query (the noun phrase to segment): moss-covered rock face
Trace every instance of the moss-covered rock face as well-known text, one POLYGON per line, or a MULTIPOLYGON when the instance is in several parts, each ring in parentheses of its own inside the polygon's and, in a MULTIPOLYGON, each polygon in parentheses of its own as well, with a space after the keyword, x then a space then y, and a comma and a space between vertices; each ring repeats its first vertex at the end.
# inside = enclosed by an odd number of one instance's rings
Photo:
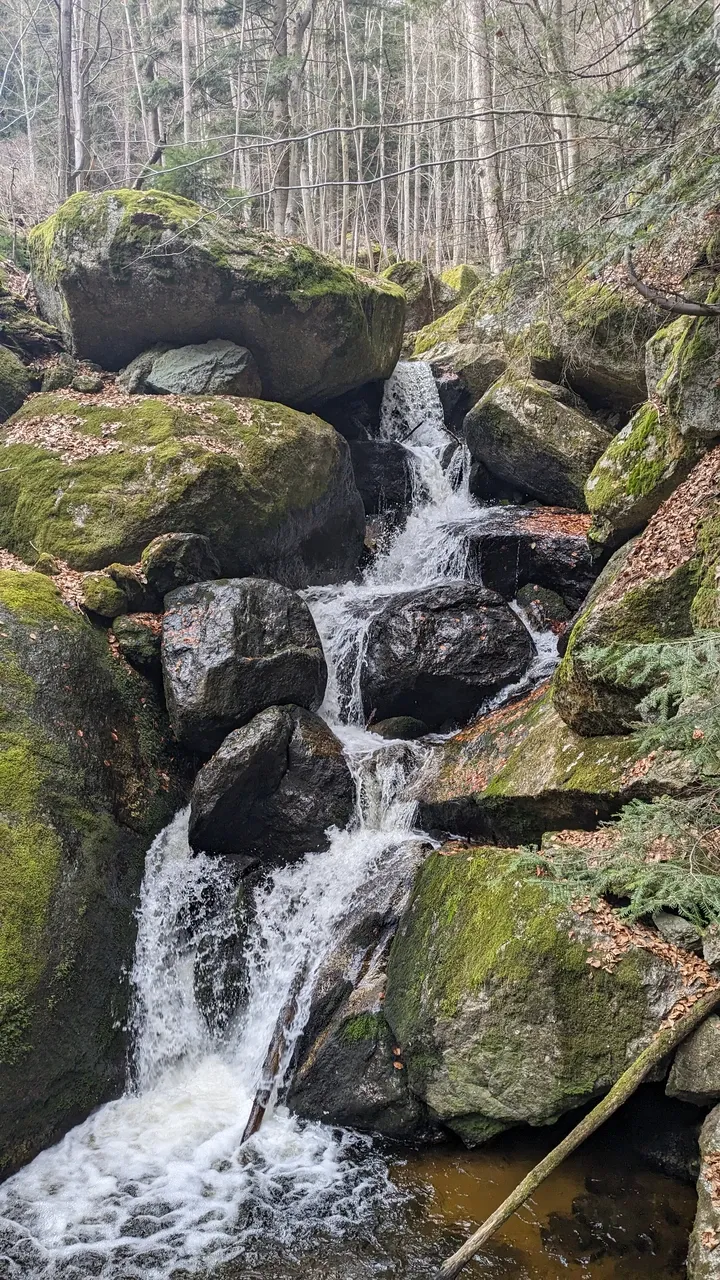
POLYGON ((363 544, 364 510, 355 484, 347 444, 326 422, 276 404, 232 398, 91 398, 60 394, 33 396, 0 432, 0 543, 27 559, 48 551, 80 569, 98 569, 117 561, 133 564, 153 537, 172 532, 206 534, 226 576, 272 576, 293 586, 347 579, 357 563, 363 544))
POLYGON ((134 912, 148 844, 186 795, 181 771, 167 744, 167 719, 150 685, 111 655, 105 635, 74 610, 64 605, 52 580, 40 574, 2 571, 0 575, 0 1076, 0 1171, 6 1172, 27 1160, 123 1085, 125 1062, 124 1024, 127 1001, 127 970, 132 958, 135 930, 134 912))
POLYGON ((473 461, 482 463, 491 474, 522 492, 531 494, 546 502, 585 510, 584 485, 595 463, 610 443, 611 436, 589 413, 578 407, 571 393, 545 382, 508 371, 482 398, 465 419, 465 435, 473 461))
POLYGON ((0 346, 0 423, 4 421, 19 409, 31 390, 31 378, 26 368, 20 360, 12 351, 0 346))
POLYGON ((532 365, 538 376, 565 380, 591 404, 617 411, 632 412, 646 397, 645 368, 645 343, 662 322, 662 316, 631 289, 621 289, 617 285, 573 276, 570 281, 557 287, 543 308, 545 324, 528 335, 532 365))
POLYGON ((250 349, 256 360, 267 397, 292 405, 316 403, 390 373, 397 360, 402 339, 405 297, 400 287, 373 276, 354 273, 308 247, 277 239, 268 233, 248 231, 183 198, 161 192, 121 190, 73 195, 54 216, 33 230, 28 241, 34 281, 45 317, 58 326, 74 354, 117 370, 154 343, 189 344, 222 337, 250 349))
POLYGON ((8 349, 23 360, 30 360, 55 354, 60 350, 62 343, 60 334, 56 328, 40 319, 27 302, 5 286, 2 274, 0 271, 0 345, 8 349))
POLYGON ((716 627, 718 614, 717 566, 720 559, 720 532, 717 490, 720 476, 720 447, 708 453, 653 517, 643 535, 614 555, 589 596, 587 607, 575 625, 553 685, 553 702, 563 719, 577 732, 590 735, 624 732, 638 720, 640 702, 669 681, 674 651, 668 644, 693 636, 694 628, 716 627))
POLYGON ((461 264, 441 272, 441 281, 454 293, 456 302, 464 300, 482 282, 482 273, 478 268, 469 264, 461 264))
POLYGON ((591 915, 580 917, 552 903, 545 884, 524 882, 513 872, 511 855, 490 847, 432 854, 422 866, 391 951, 384 1011, 406 1064, 410 1090, 471 1147, 516 1124, 551 1124, 558 1116, 606 1091, 648 1042, 671 1007, 687 990, 679 968, 637 945, 631 945, 611 964, 602 949, 607 937, 591 915))
POLYGON ((381 274, 382 279, 390 281, 404 291, 407 301, 407 307, 405 321, 405 331, 411 333, 418 331, 448 310, 459 300, 459 293, 447 286, 442 280, 435 276, 423 262, 408 260, 403 260, 389 266, 381 274))
POLYGON ((482 718, 436 747, 435 769, 420 783, 419 818, 424 829, 441 829, 477 840, 488 839, 503 845, 538 842, 545 831, 573 827, 591 829, 610 816, 632 797, 650 798, 661 793, 680 791, 697 783, 699 775, 694 762, 674 752, 648 754, 640 739, 632 735, 581 737, 560 718, 544 686, 529 697, 482 718))
POLYGON ((697 317, 681 316, 671 324, 656 333, 646 346, 646 369, 649 396, 666 407, 673 418, 681 435, 705 442, 716 439, 720 433, 720 319, 713 317, 697 317))
POLYGON ((646 403, 612 441, 593 469, 585 487, 586 507, 594 518, 588 538, 597 549, 613 550, 629 537, 641 531, 661 504, 685 478, 703 451, 696 437, 681 433, 670 410, 656 403, 646 403))

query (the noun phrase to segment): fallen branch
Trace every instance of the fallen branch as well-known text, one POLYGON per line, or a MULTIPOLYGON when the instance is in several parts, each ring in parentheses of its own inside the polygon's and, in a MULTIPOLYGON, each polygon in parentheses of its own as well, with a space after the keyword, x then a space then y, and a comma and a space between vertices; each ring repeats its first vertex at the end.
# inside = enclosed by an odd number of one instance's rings
POLYGON ((287 1036, 297 1013, 298 999, 306 978, 309 966, 307 961, 296 973, 285 1002, 278 1017, 263 1065, 252 1108, 241 1139, 241 1146, 259 1130, 271 1099, 287 1044, 287 1036))
POLYGON ((660 1030, 648 1046, 622 1075, 604 1098, 525 1178, 469 1239, 444 1263, 436 1274, 435 1280, 453 1280, 486 1242, 524 1203, 549 1175, 578 1147, 625 1103, 657 1064, 678 1046, 705 1018, 720 1002, 720 984, 699 998, 688 1012, 673 1025, 660 1030))
POLYGON ((678 295, 670 296, 655 289, 648 285, 638 277, 632 259, 632 251, 629 245, 624 252, 624 263, 628 279, 637 291, 648 301, 673 314, 695 316, 720 316, 720 305, 705 303, 697 303, 678 295))

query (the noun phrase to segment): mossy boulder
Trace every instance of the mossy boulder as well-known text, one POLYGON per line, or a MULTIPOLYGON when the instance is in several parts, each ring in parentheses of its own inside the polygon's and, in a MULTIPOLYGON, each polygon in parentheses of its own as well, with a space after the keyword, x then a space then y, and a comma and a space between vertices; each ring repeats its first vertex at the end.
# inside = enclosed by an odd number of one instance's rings
POLYGON ((512 1125, 549 1125, 566 1112, 606 1092, 648 1043, 673 1005, 691 989, 680 967, 631 941, 610 962, 607 958, 608 935, 590 913, 580 916, 556 904, 542 880, 529 882, 517 876, 511 853, 483 847, 460 852, 453 846, 430 855, 421 868, 390 954, 384 1011, 406 1066, 410 1091, 428 1106, 431 1114, 473 1147, 512 1125))
POLYGON ((528 697, 481 718, 437 746, 433 768, 427 769, 419 784, 419 822, 424 829, 449 831, 474 840, 489 840, 502 845, 538 842, 546 831, 572 827, 590 830, 634 797, 650 798, 665 792, 680 792, 697 784, 700 776, 694 762, 673 752, 648 754, 641 740, 631 734, 583 738, 572 730, 554 709, 545 684, 528 697))
POLYGON ((101 573, 93 573, 86 576, 82 582, 82 593, 83 605, 90 613, 108 621, 127 613, 130 607, 128 598, 123 589, 109 575, 101 573))
POLYGON ((704 449, 694 436, 681 434, 674 418, 665 405, 645 403, 612 441, 591 472, 585 487, 586 505, 593 519, 588 537, 595 550, 612 550, 643 529, 662 503, 686 477, 704 449))
POLYGON ((672 416, 681 435, 707 442, 720 437, 720 318, 681 316, 653 336, 646 346, 646 371, 649 397, 663 405, 672 416))
POLYGON ((0 572, 0 1015, 0 1168, 4 1173, 20 1165, 124 1086, 126 1047, 124 1029, 136 925, 134 915, 147 846, 187 795, 184 767, 169 747, 166 715, 151 686, 111 654, 105 634, 63 603, 53 580, 40 574, 5 571, 0 572))
POLYGON ((0 271, 0 346, 10 350, 23 361, 54 355, 61 349, 62 341, 59 331, 53 326, 42 320, 26 301, 7 287, 0 271))
POLYGON ((424 262, 410 260, 401 260, 386 268, 381 274, 381 278, 389 281, 403 289, 407 302, 405 322, 405 332, 413 333, 421 329, 450 308, 458 299, 458 295, 430 270, 424 262))
POLYGON ((545 502, 585 510, 584 485, 593 467, 610 442, 611 436, 567 389, 508 370, 488 391, 465 418, 465 435, 473 462, 482 463, 493 476, 545 502))
POLYGON ((161 656, 162 616, 154 613, 134 613, 121 615, 113 620, 112 631, 119 648, 125 659, 140 672, 151 677, 161 677, 161 656))
POLYGON ((698 630, 718 626, 718 564, 720 560, 720 536, 718 486, 720 475, 720 446, 703 457, 689 476, 653 517, 644 533, 614 555, 591 592, 586 608, 574 626, 553 686, 553 703, 563 718, 576 731, 587 735, 624 732, 639 720, 641 702, 670 682, 674 665, 683 666, 688 648, 683 642, 698 630))
POLYGON ((0 346, 0 422, 3 422, 19 409, 29 394, 32 388, 32 379, 27 369, 20 359, 11 351, 4 347, 0 346))
POLYGON ((633 290, 608 281, 585 279, 574 275, 569 281, 556 285, 544 302, 536 325, 520 338, 527 347, 533 370, 539 377, 565 381, 594 407, 629 413, 646 399, 645 344, 662 322, 663 313, 650 306, 633 290))
POLYGON ((483 276, 480 269, 470 264, 460 264, 445 270, 441 273, 440 280, 453 292, 456 301, 463 301, 482 282, 483 276))
POLYGON ((176 195, 155 191, 116 191, 76 194, 30 234, 28 242, 33 278, 44 316, 58 326, 73 354, 117 370, 155 343, 188 344, 223 338, 248 348, 255 355, 265 395, 291 405, 315 404, 374 379, 387 377, 398 360, 406 301, 401 288, 379 277, 351 271, 313 249, 247 228, 176 195))
POLYGON ((262 574, 295 585, 347 579, 357 564, 363 544, 365 511, 355 483, 347 444, 332 427, 317 418, 279 405, 246 399, 134 397, 128 401, 57 394, 32 397, 0 432, 0 542, 26 559, 47 551, 79 569, 100 569, 117 560, 133 564, 153 537, 172 532, 195 533, 208 537, 225 575, 262 574))

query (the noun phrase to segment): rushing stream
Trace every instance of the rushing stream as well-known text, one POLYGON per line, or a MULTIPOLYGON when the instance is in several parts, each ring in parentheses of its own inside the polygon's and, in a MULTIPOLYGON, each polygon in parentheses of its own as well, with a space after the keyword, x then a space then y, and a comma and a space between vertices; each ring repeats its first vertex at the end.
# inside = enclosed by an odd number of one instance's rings
MULTIPOLYGON (((469 495, 467 458, 444 429, 442 411, 429 366, 401 364, 386 388, 381 424, 384 436, 403 440, 411 460, 411 512, 358 582, 305 592, 322 638, 330 675, 322 713, 341 739, 356 783, 357 805, 350 827, 333 831, 329 849, 276 870, 256 888, 246 958, 248 997, 241 1016, 210 1029, 196 1002, 195 977, 199 953, 210 942, 216 949, 233 934, 235 888, 225 859, 191 855, 187 840, 187 813, 180 813, 155 841, 146 858, 134 972, 132 1083, 123 1098, 104 1106, 0 1189, 0 1280, 86 1280, 173 1280, 198 1275, 238 1278, 428 1276, 435 1262, 519 1177, 539 1139, 514 1141, 517 1156, 443 1150, 398 1154, 355 1134, 297 1120, 279 1103, 247 1145, 239 1148, 270 1036, 297 973, 310 959, 287 1049, 287 1059, 308 1016, 314 977, 355 905, 384 907, 409 879, 424 843, 414 826, 410 784, 432 748, 426 743, 389 745, 363 728, 359 681, 366 630, 374 611, 394 592, 464 577, 467 553, 464 529, 483 515, 469 495)), ((540 1238, 537 1216, 529 1209, 516 1232, 504 1238, 476 1274, 520 1277, 645 1275, 572 1260, 565 1243, 547 1252, 540 1238)), ((532 633, 538 653, 524 684, 546 676, 555 662, 555 637, 532 633)), ((690 1195, 662 1256, 667 1264, 652 1275, 673 1277, 669 1261, 689 1214, 690 1195)), ((570 1213, 569 1184, 582 1191, 581 1173, 569 1173, 554 1203, 559 1212, 570 1213)), ((659 1177, 650 1192, 661 1200, 668 1184, 659 1177)))

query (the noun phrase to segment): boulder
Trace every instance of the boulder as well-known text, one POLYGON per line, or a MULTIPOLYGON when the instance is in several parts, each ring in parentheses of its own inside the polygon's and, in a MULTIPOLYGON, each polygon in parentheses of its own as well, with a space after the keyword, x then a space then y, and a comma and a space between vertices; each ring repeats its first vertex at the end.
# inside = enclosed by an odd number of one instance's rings
POLYGON ((398 442, 393 440, 351 441, 350 448, 356 485, 363 500, 365 511, 368 515, 383 513, 386 509, 404 510, 408 507, 411 495, 411 473, 408 451, 398 442))
POLYGON ((698 929, 688 920, 670 911, 659 909, 652 912, 652 921, 662 938, 678 948, 683 948, 696 953, 702 952, 702 938, 698 929))
POLYGON ((432 321, 438 315, 450 309, 458 299, 457 292, 447 285, 431 271, 425 263, 418 261, 402 260, 392 264, 381 272, 381 277, 400 287, 404 291, 407 303, 405 322, 405 331, 409 334, 421 329, 432 321))
POLYGON ((566 653, 554 680, 553 699, 556 709, 573 729, 586 735, 624 732, 642 719, 669 719, 690 694, 711 693, 715 677, 707 674, 707 638, 692 632, 718 626, 717 562, 720 557, 717 529, 719 506, 720 446, 703 457, 690 475, 653 517, 642 536, 615 553, 598 580, 570 636, 566 653))
POLYGON ((3 273, 0 270, 0 346, 11 351, 23 361, 30 361, 55 355, 61 349, 62 343, 61 336, 57 329, 43 321, 25 299, 7 287, 3 273))
POLYGON ((262 401, 222 398, 192 399, 147 397, 95 399, 61 394, 33 396, 0 432, 0 542, 24 558, 48 551, 79 569, 98 569, 118 560, 134 564, 153 537, 177 531, 208 536, 223 573, 231 577, 260 572, 294 586, 348 579, 357 564, 363 545, 364 511, 353 477, 348 447, 332 427, 313 416, 262 401))
POLYGON ((720 1099, 720 1016, 710 1015, 677 1050, 665 1090, 668 1095, 699 1106, 708 1106, 720 1099))
POLYGON ((355 1129, 406 1141, 423 1136, 428 1127, 421 1104, 408 1090, 407 1072, 383 1013, 381 997, 386 978, 384 972, 356 988, 332 1020, 294 1076, 288 1099, 290 1110, 302 1118, 355 1129))
POLYGON ((314 711, 320 705, 325 691, 327 669, 319 636, 307 604, 297 595, 277 583, 253 578, 247 578, 197 584, 178 589, 166 598, 162 640, 162 659, 166 699, 173 729, 180 740, 199 752, 210 754, 218 748, 227 734, 243 725, 264 709, 289 702, 314 711))
POLYGON ((141 566, 149 588, 161 600, 170 592, 182 586, 213 580, 221 576, 220 566, 213 552, 209 539, 199 534, 169 533, 156 538, 142 551, 141 566))
POLYGON ((429 730, 427 725, 422 721, 410 716, 396 716, 368 725, 368 729, 382 738, 388 740, 415 740, 428 734, 429 730))
POLYGON ((131 665, 147 676, 156 677, 161 674, 161 651, 162 619, 160 615, 153 613, 130 613, 114 618, 112 630, 122 655, 131 665))
POLYGON ((370 622, 361 676, 362 699, 366 714, 381 719, 398 716, 411 716, 421 720, 432 729, 470 718, 487 696, 519 678, 528 667, 535 649, 526 628, 498 594, 471 584, 460 583, 447 586, 431 587, 391 597, 370 622))
POLYGON ((504 1129, 520 1124, 543 1125, 605 1093, 650 1041, 673 1006, 695 990, 696 974, 686 974, 684 964, 652 949, 656 934, 639 926, 624 929, 622 946, 612 948, 620 923, 607 908, 580 913, 558 905, 544 881, 519 878, 512 854, 493 848, 473 848, 459 852, 452 846, 430 855, 422 865, 390 955, 384 1012, 407 1069, 409 1090, 469 1146, 478 1145, 504 1129))
POLYGON ((559 593, 573 612, 583 603, 598 573, 587 543, 588 516, 561 509, 498 506, 484 510, 474 521, 467 523, 464 532, 468 551, 466 576, 512 601, 528 583, 559 593))
POLYGON ((127 612, 134 613, 156 613, 161 609, 162 597, 150 587, 142 571, 136 566, 116 562, 109 565, 106 572, 109 577, 124 594, 128 605, 127 612))
POLYGON ((546 503, 585 509, 584 485, 593 467, 610 442, 611 436, 567 389, 527 376, 508 371, 482 398, 465 418, 465 435, 472 459, 483 463, 491 474, 546 503))
POLYGON ((592 830, 633 798, 650 800, 662 794, 684 795, 704 784, 720 783, 720 767, 715 764, 713 777, 707 776, 691 751, 648 749, 639 735, 581 737, 564 722, 553 707, 545 684, 523 699, 484 716, 435 747, 435 754, 415 788, 419 803, 418 822, 423 829, 452 832, 474 840, 488 840, 504 845, 539 842, 544 832, 572 828, 592 830))
POLYGON ((674 420, 665 407, 656 403, 645 403, 611 442, 592 470, 585 487, 586 504, 593 520, 588 536, 595 551, 611 551, 642 530, 655 512, 686 477, 704 450, 695 437, 681 435, 674 420))
POLYGON ((109 575, 101 573, 92 573, 85 576, 82 580, 82 604, 92 614, 109 621, 129 611, 129 603, 128 598, 122 589, 109 575))
POLYGON ((717 1172, 720 1165, 720 1106, 716 1106, 707 1117, 702 1127, 700 1139, 700 1172, 697 1183, 698 1206, 687 1259, 687 1280, 720 1280, 720 1183, 717 1172))
POLYGON ((31 232, 27 240, 33 278, 43 314, 59 327, 72 354, 118 370, 155 343, 195 344, 221 338, 248 348, 255 357, 266 397, 293 405, 314 404, 378 378, 386 378, 396 363, 402 339, 405 299, 401 288, 379 277, 349 270, 311 248, 247 228, 174 194, 154 191, 117 190, 73 195, 54 215, 31 232))
POLYGON ((229 395, 258 398, 262 396, 262 387, 256 363, 250 351, 228 340, 214 339, 205 343, 170 349, 161 345, 141 354, 122 371, 117 380, 118 385, 131 394, 141 393, 187 395, 229 395))
POLYGON ((560 626, 570 620, 571 613, 561 595, 537 584, 527 584, 517 592, 517 603, 524 611, 533 626, 540 631, 551 629, 557 631, 560 626))
POLYGON ((137 901, 148 844, 186 799, 189 781, 186 765, 168 748, 168 724, 162 705, 151 686, 112 655, 105 633, 91 625, 81 612, 64 604, 52 579, 32 572, 0 572, 0 613, 2 640, 0 743, 0 942, 0 1171, 9 1173, 125 1087, 129 977, 135 942, 137 901))
POLYGON ((0 422, 4 422, 20 408, 32 389, 32 380, 25 366, 13 352, 4 347, 0 346, 0 422))
POLYGON ((265 859, 284 860, 328 848, 327 829, 332 826, 346 827, 354 811, 355 788, 340 742, 321 719, 303 708, 292 706, 271 706, 255 716, 249 723, 229 734, 210 761, 199 772, 192 791, 189 837, 192 848, 210 853, 241 854, 265 859))
POLYGON ((717 439, 720 434, 720 332, 716 318, 680 316, 667 326, 656 332, 646 345, 646 374, 649 399, 663 406, 672 418, 680 435, 707 444, 717 439))

